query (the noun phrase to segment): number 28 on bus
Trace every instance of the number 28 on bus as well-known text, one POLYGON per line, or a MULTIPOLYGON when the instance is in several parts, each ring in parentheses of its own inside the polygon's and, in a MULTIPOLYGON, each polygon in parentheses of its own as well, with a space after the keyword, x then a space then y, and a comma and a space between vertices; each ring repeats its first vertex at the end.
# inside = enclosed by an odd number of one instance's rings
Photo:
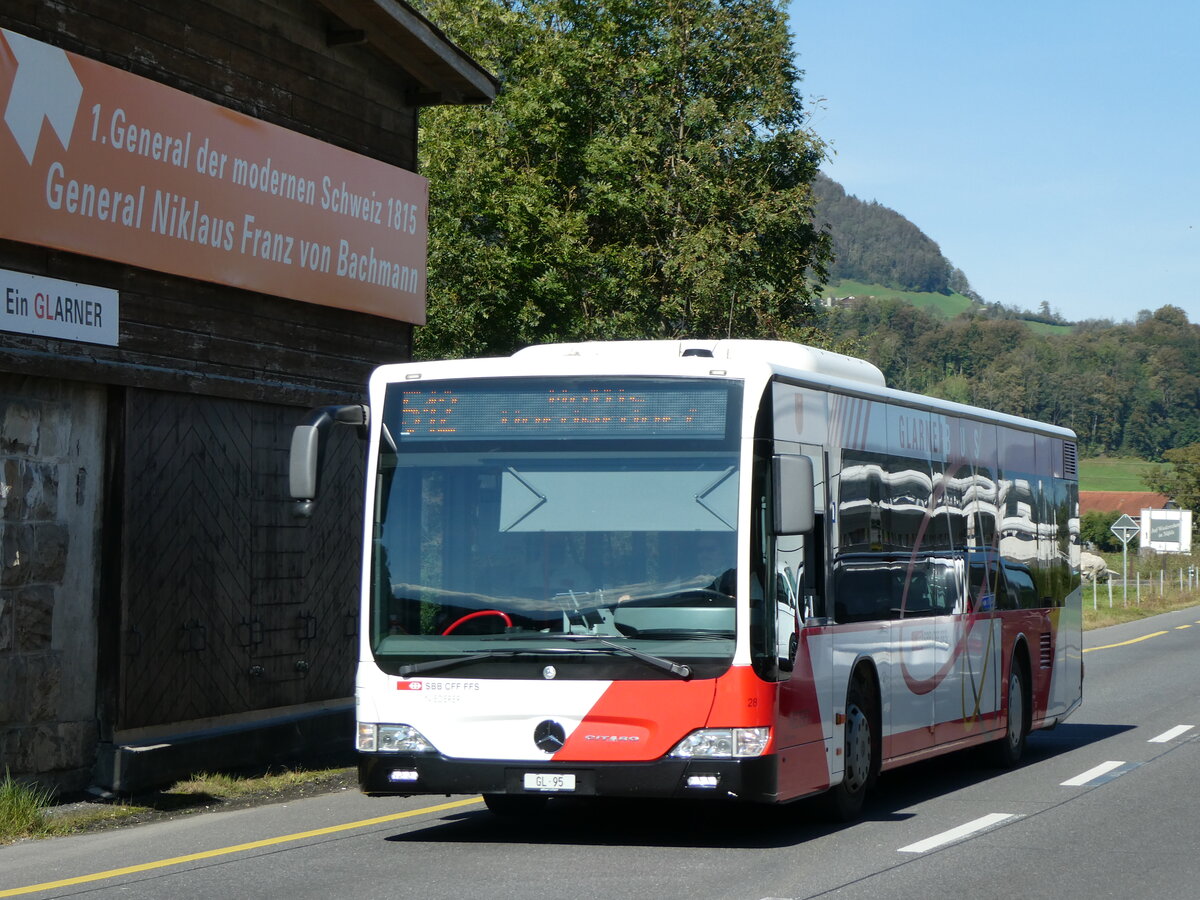
POLYGON ((290 482, 300 513, 311 511, 317 490, 321 438, 333 423, 356 424, 369 436, 356 708, 360 787, 371 795, 480 793, 496 813, 533 813, 553 796, 629 796, 782 803, 822 793, 837 817, 853 818, 880 771, 982 743, 1006 766, 1020 760, 1029 731, 1055 725, 1082 702, 1082 641, 1075 434, 1065 429, 888 388, 878 368, 860 360, 783 342, 726 340, 589 343, 530 347, 508 358, 387 365, 370 378, 369 405, 319 408, 293 435, 290 482))

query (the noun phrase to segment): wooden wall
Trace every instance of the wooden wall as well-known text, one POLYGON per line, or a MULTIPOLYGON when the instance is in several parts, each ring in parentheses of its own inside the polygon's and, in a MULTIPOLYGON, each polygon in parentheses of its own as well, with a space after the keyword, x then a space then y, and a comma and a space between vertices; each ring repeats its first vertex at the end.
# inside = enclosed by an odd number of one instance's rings
MULTIPOLYGON (((412 171, 416 164, 416 111, 405 99, 416 85, 366 45, 328 46, 328 34, 341 24, 319 4, 306 0, 193 0, 187 3, 128 0, 9 0, 0 6, 0 26, 169 85, 255 117, 412 171)), ((0 335, 0 371, 308 406, 359 397, 371 366, 410 357, 410 324, 175 277, 9 241, 0 241, 0 267, 120 290, 121 299, 120 347, 113 348, 8 334, 0 335)))
MULTIPOLYGON (((346 428, 329 451, 335 473, 310 526, 291 521, 285 490, 288 434, 306 407, 362 400, 371 368, 411 357, 411 324, 192 280, 41 247, 0 239, 0 268, 119 290, 119 346, 111 347, 0 332, 0 373, 54 383, 77 382, 102 386, 107 421, 91 424, 92 437, 107 445, 102 508, 94 508, 102 530, 94 590, 62 591, 54 597, 56 621, 83 616, 99 627, 97 670, 75 676, 94 679, 99 740, 114 741, 123 729, 142 729, 345 697, 352 690, 362 507, 362 448, 346 428)), ((231 109, 405 169, 416 168, 417 110, 407 102, 417 83, 366 44, 332 44, 328 35, 344 26, 317 0, 3 0, 0 26, 168 85, 231 109)), ((87 748, 76 748, 69 757, 23 773, 49 779, 59 769, 59 784, 73 789, 90 763, 87 748)))
POLYGON ((416 166, 416 111, 405 99, 416 85, 366 45, 329 45, 329 31, 344 26, 314 0, 189 0, 180 3, 157 0, 7 0, 0 7, 0 26, 160 82, 246 114, 413 171, 416 166))
POLYGON ((411 324, 188 280, 91 258, 0 240, 0 268, 44 274, 54 278, 120 290, 120 345, 115 347, 51 340, 40 336, 0 333, 0 371, 307 407, 362 399, 369 371, 377 364, 410 358, 411 324))

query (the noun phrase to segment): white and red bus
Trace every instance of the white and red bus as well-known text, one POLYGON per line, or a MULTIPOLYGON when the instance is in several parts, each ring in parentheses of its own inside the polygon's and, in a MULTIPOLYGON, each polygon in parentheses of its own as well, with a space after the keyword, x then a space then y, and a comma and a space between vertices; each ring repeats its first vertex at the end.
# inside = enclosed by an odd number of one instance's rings
POLYGON ((789 343, 731 340, 588 343, 531 347, 508 358, 390 364, 373 373, 367 407, 329 408, 296 430, 292 459, 292 495, 307 502, 315 493, 318 434, 331 420, 370 425, 361 640, 356 691, 361 788, 376 795, 480 793, 495 812, 530 812, 553 796, 696 797, 779 803, 826 792, 837 815, 853 817, 878 772, 989 741, 1001 763, 1017 762, 1029 731, 1057 724, 1081 703, 1083 666, 1075 435, 1066 429, 890 389, 877 368, 863 361, 789 343))

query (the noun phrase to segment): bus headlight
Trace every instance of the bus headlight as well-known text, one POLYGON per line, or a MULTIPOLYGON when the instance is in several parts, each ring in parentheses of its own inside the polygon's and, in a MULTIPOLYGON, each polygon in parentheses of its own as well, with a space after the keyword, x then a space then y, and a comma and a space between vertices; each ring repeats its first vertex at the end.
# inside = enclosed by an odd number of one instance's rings
POLYGON ((720 758, 747 758, 761 756, 765 751, 770 739, 770 727, 754 727, 752 728, 721 728, 697 730, 689 735, 674 748, 669 755, 675 758, 715 759, 720 758))
POLYGON ((414 753, 434 752, 435 748, 418 730, 408 725, 358 723, 357 749, 361 752, 414 753))

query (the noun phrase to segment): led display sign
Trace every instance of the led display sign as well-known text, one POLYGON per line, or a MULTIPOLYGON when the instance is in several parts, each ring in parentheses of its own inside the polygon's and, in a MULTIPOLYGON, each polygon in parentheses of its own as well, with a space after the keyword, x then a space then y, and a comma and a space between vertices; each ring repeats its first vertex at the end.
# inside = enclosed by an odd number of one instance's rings
POLYGON ((613 440, 687 438, 695 441, 726 438, 732 383, 725 381, 630 379, 558 379, 534 378, 497 381, 460 380, 425 384, 401 383, 389 388, 385 418, 394 441, 430 441, 529 440, 553 438, 613 440))

